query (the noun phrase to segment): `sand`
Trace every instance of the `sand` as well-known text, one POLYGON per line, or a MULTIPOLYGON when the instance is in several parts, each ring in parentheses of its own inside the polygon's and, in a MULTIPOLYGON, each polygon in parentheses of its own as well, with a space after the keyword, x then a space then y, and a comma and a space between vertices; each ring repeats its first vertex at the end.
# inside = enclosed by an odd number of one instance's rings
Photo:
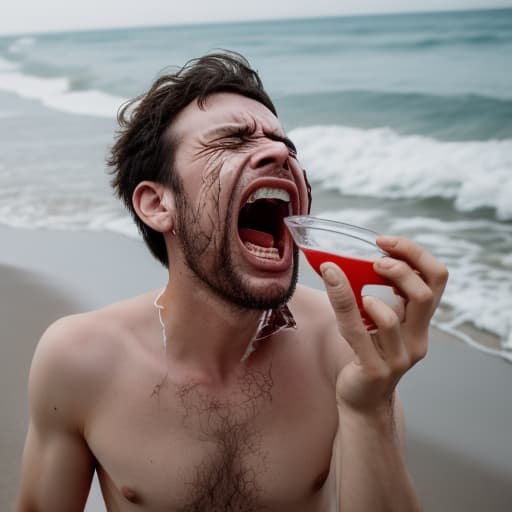
MULTIPOLYGON (((116 234, 17 230, 0 227, 0 400, 1 419, 0 440, 0 510, 11 510, 19 474, 20 461, 27 424, 26 384, 31 356, 37 341, 47 325, 63 315, 95 308, 126 297, 163 286, 166 281, 166 272, 148 253, 142 243, 116 234)), ((512 444, 509 433, 512 429, 512 364, 484 354, 436 330, 432 330, 429 355, 403 378, 400 391, 405 407, 408 431, 408 463, 427 512, 505 512, 512 509, 512 444)), ((96 482, 87 505, 87 512, 104 512, 96 482)), ((301 278, 304 283, 319 286, 321 281, 303 264, 301 278)))

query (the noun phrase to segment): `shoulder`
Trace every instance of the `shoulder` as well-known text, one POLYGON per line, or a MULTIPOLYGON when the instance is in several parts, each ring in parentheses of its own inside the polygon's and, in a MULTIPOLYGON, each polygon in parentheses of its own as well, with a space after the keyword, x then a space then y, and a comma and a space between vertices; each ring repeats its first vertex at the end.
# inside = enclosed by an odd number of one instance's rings
POLYGON ((105 381, 104 368, 109 359, 105 333, 100 329, 101 315, 95 312, 65 317, 54 322, 43 334, 36 348, 32 361, 29 378, 29 395, 32 417, 38 423, 45 424, 56 419, 78 427, 84 421, 92 396, 105 381))
POLYGON ((31 365, 29 380, 29 396, 32 415, 44 423, 45 419, 58 417, 62 420, 75 425, 83 425, 93 408, 98 396, 102 394, 118 372, 125 348, 131 339, 131 323, 135 322, 136 311, 149 300, 143 296, 108 306, 99 310, 63 317, 49 326, 42 336, 36 348, 31 365))
POLYGON ((290 307, 295 317, 298 324, 303 324, 310 331, 315 332, 317 336, 326 336, 331 330, 336 320, 326 292, 305 286, 299 285, 290 303, 290 307))
POLYGON ((317 306, 322 309, 329 301, 327 294, 325 291, 319 289, 313 288, 303 285, 298 285, 292 299, 292 303, 297 307, 300 307, 302 305, 307 305, 308 308, 317 306))
POLYGON ((343 338, 339 332, 335 315, 327 294, 325 291, 304 286, 298 286, 291 302, 290 307, 295 317, 300 335, 305 337, 319 358, 322 365, 334 380, 341 367, 348 363, 353 358, 353 352, 347 341, 343 338))

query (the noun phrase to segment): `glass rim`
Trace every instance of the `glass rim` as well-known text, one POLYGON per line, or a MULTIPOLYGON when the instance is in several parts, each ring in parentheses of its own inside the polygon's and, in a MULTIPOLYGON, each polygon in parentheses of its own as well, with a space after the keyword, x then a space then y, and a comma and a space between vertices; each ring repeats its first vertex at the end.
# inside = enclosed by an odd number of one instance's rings
MULTIPOLYGON (((375 243, 375 239, 380 233, 367 228, 347 223, 317 217, 309 215, 292 215, 284 218, 284 222, 288 227, 292 228, 309 228, 341 235, 355 239, 370 245, 383 255, 388 254, 375 243)), ((292 231, 292 235, 295 241, 295 239, 292 231)))

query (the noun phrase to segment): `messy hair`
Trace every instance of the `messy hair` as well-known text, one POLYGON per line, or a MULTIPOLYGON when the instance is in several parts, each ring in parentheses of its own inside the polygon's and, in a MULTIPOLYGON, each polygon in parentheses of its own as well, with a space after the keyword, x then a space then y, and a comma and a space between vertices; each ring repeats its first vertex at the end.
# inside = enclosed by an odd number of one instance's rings
POLYGON ((167 130, 181 110, 195 100, 202 109, 209 94, 221 92, 231 92, 253 99, 261 103, 277 116, 275 107, 265 90, 257 73, 243 56, 234 52, 221 52, 211 54, 189 61, 175 73, 162 75, 156 80, 148 91, 123 105, 118 114, 119 131, 107 162, 111 169, 113 188, 129 210, 150 251, 164 266, 168 266, 168 257, 163 235, 146 225, 137 215, 132 203, 132 195, 138 184, 145 180, 157 182, 169 187, 177 193, 181 190, 179 177, 173 168, 177 142, 167 135, 167 130))

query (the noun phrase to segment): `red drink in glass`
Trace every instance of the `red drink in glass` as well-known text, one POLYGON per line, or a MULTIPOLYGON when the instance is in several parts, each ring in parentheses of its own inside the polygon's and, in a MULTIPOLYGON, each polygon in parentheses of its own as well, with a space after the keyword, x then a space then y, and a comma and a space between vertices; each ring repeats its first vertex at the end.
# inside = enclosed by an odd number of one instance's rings
POLYGON ((325 262, 332 262, 339 266, 345 273, 353 290, 358 308, 364 323, 368 330, 375 330, 376 326, 366 314, 362 304, 362 294, 365 287, 369 286, 373 290, 364 294, 377 296, 391 305, 395 298, 393 294, 391 283, 376 273, 373 268, 374 261, 387 254, 376 245, 377 233, 367 229, 343 223, 307 216, 292 216, 285 218, 285 222, 295 242, 303 252, 306 258, 315 271, 320 275, 320 265, 325 262))
POLYGON ((377 285, 390 286, 390 283, 375 272, 373 268, 374 261, 337 255, 322 251, 300 247, 306 258, 316 272, 321 276, 320 267, 323 262, 332 262, 339 266, 345 273, 349 281, 355 297, 363 322, 368 330, 374 330, 376 326, 367 315, 363 308, 362 301, 362 292, 364 287, 369 284, 377 285))

